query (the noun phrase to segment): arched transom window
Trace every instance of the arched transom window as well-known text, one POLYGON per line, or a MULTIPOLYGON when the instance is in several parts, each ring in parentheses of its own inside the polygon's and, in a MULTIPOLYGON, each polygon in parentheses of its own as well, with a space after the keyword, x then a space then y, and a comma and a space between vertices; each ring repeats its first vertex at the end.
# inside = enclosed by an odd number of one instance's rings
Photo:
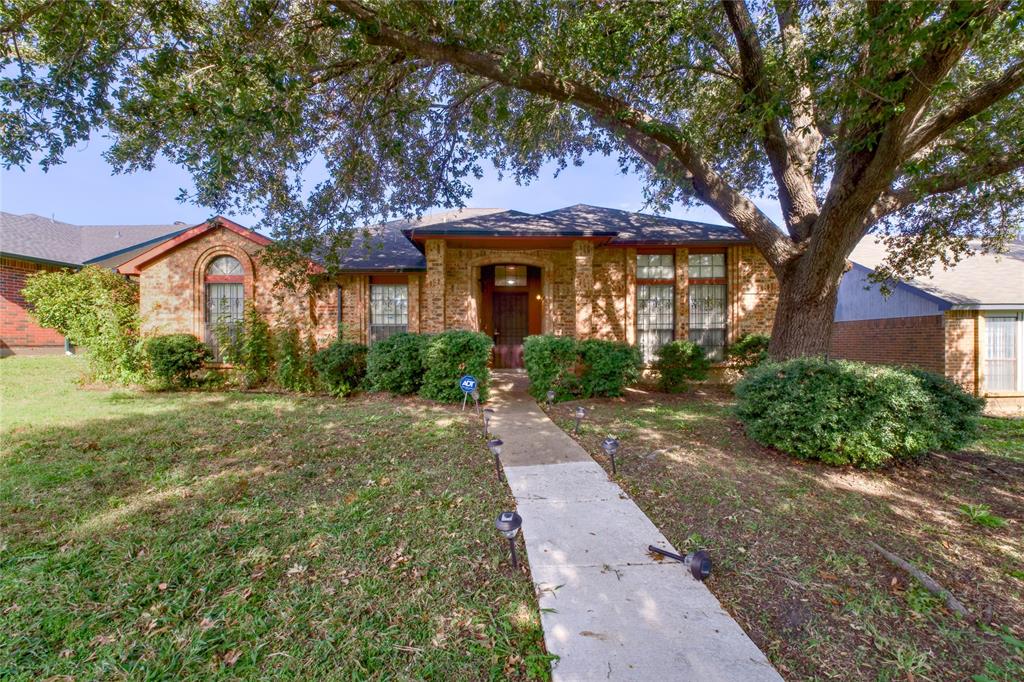
POLYGON ((244 270, 239 260, 231 256, 223 255, 213 259, 207 266, 204 279, 206 306, 206 341, 217 360, 223 360, 219 342, 227 336, 233 338, 242 322, 244 309, 244 270))

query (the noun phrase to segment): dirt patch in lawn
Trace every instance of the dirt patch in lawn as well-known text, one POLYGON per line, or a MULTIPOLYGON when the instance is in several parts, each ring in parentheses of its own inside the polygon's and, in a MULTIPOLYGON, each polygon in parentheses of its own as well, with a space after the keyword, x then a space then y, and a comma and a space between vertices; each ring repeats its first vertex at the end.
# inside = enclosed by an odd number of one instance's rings
MULTIPOLYGON (((709 548, 716 566, 708 586, 788 679, 964 679, 987 671, 995 679, 1012 679, 1020 670, 1000 633, 1024 636, 1024 463, 978 450, 933 454, 916 464, 872 472, 803 462, 761 446, 746 437, 741 423, 731 415, 732 397, 726 389, 705 389, 679 397, 633 390, 623 399, 583 401, 590 411, 577 440, 610 470, 599 441, 612 433, 622 441, 618 459, 619 482, 679 549, 709 548), (872 540, 929 573, 968 607, 977 622, 961 620, 905 573, 891 565, 869 546, 872 540)), ((552 416, 571 434, 573 402, 554 406, 552 416)))

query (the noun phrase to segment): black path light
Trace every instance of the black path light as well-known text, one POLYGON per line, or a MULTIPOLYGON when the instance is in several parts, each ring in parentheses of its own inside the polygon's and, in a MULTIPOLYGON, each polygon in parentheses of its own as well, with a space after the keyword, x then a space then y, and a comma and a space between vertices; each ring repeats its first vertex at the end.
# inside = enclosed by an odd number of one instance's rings
POLYGON ((494 456, 496 474, 499 482, 503 481, 500 464, 500 456, 503 443, 502 439, 490 439, 487 444, 489 448, 494 456))
POLYGON ((489 436, 489 427, 490 421, 494 414, 495 410, 491 408, 485 408, 482 410, 483 430, 483 435, 486 440, 489 436))
POLYGON ((518 569, 518 565, 515 542, 515 538, 522 524, 522 519, 517 512, 501 512, 498 516, 495 523, 497 530, 503 534, 508 540, 511 554, 511 558, 513 569, 518 569))
POLYGON ((682 556, 649 544, 648 551, 673 559, 682 563, 688 568, 695 579, 699 581, 703 581, 710 575, 712 566, 709 554, 704 550, 699 550, 682 556))
POLYGON ((602 442, 601 445, 605 452, 611 460, 613 475, 617 474, 615 455, 619 447, 619 440, 611 436, 607 436, 602 442))
POLYGON ((580 423, 585 418, 586 414, 586 409, 582 406, 577 406, 575 410, 575 422, 574 433, 577 434, 579 433, 580 423))

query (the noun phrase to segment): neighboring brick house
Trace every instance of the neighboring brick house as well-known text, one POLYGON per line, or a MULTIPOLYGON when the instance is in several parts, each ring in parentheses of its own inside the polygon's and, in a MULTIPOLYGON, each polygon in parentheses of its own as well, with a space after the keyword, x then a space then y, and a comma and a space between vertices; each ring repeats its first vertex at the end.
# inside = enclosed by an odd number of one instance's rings
POLYGON ((831 347, 832 356, 896 365, 913 365, 944 374, 974 394, 986 396, 993 410, 1014 412, 1024 409, 1024 241, 1012 242, 1006 254, 976 254, 947 269, 936 267, 928 277, 893 285, 891 296, 882 296, 879 285, 870 283, 867 276, 886 258, 883 244, 867 238, 851 254, 852 268, 841 282, 831 347))
POLYGON ((118 271, 139 277, 145 333, 188 332, 209 341, 215 321, 238 319, 246 303, 253 300, 271 324, 293 323, 314 334, 321 344, 341 333, 348 339, 369 344, 398 331, 437 332, 447 329, 480 330, 495 339, 495 367, 522 366, 522 341, 528 334, 547 334, 620 340, 640 345, 649 360, 659 345, 673 338, 692 338, 703 344, 713 356, 720 357, 725 346, 746 332, 770 333, 777 296, 777 282, 761 255, 734 228, 580 205, 536 215, 501 209, 469 209, 439 213, 412 221, 395 221, 357 232, 351 247, 340 255, 341 274, 309 294, 291 293, 276 284, 277 274, 261 262, 260 253, 270 242, 264 237, 221 217, 195 227, 125 262, 118 271))
POLYGON ((15 354, 59 353, 65 351, 65 339, 54 330, 40 327, 28 314, 28 306, 22 295, 22 290, 28 277, 35 272, 65 269, 77 269, 90 264, 113 268, 142 251, 184 230, 186 226, 181 223, 166 225, 120 225, 86 226, 74 225, 32 214, 22 215, 0 212, 0 357, 15 354))

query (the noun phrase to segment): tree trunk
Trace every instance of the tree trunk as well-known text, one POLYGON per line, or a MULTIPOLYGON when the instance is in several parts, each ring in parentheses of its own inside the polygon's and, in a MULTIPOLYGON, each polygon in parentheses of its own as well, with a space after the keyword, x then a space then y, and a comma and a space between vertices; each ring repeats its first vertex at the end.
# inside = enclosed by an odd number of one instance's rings
POLYGON ((794 267, 779 278, 779 300, 775 315, 769 353, 771 359, 780 360, 804 356, 820 356, 826 354, 829 348, 840 277, 830 277, 822 284, 815 286, 805 272, 801 272, 799 267, 794 267))

